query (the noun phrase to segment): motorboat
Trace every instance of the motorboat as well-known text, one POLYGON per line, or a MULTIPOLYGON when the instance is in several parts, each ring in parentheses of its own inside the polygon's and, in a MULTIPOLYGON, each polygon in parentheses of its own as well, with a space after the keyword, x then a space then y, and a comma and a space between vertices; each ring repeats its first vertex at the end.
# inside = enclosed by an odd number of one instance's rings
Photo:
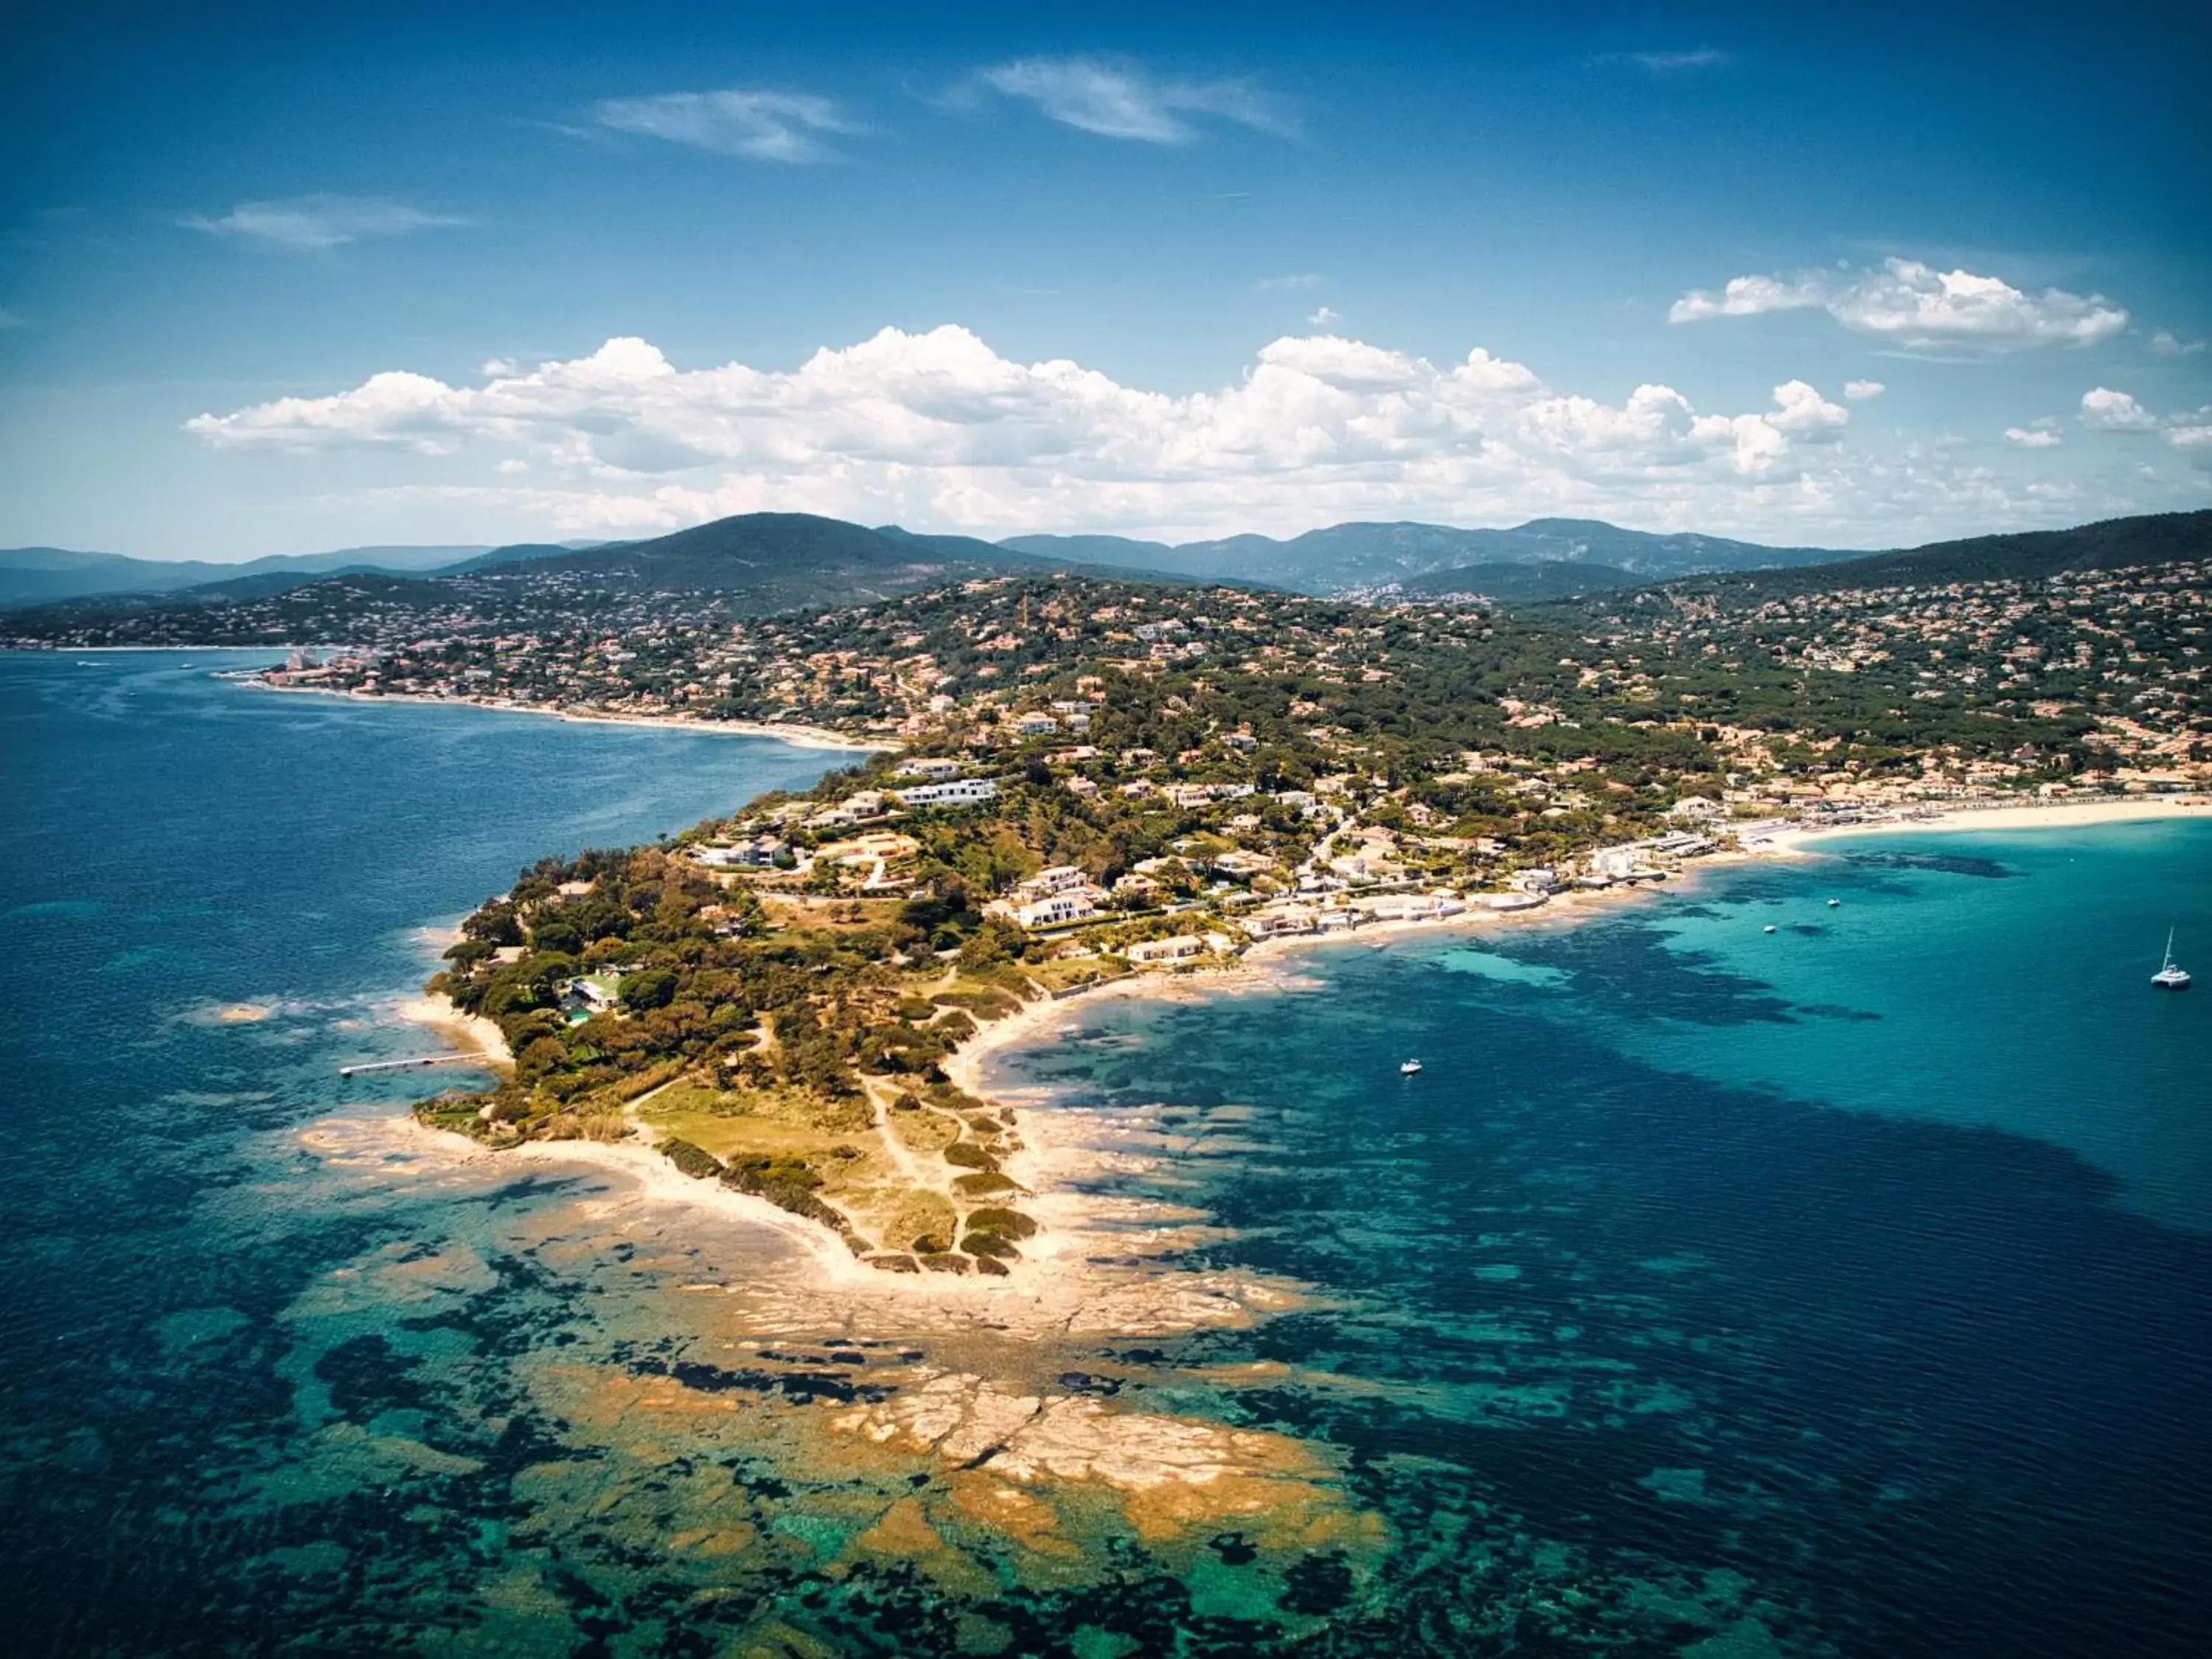
POLYGON ((1420 1060, 1409 1058, 1402 1061, 1399 1068, 1401 1076, 1411 1076, 1418 1074, 1424 1069, 1420 1060))

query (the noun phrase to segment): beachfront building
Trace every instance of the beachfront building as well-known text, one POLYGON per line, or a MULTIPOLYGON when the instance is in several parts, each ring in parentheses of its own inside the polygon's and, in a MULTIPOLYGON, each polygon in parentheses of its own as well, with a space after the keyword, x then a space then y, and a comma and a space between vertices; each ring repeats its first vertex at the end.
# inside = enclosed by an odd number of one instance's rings
POLYGON ((1146 941, 1130 946, 1127 953, 1128 960, 1134 965, 1157 965, 1192 960, 1204 955, 1207 947, 1205 940, 1195 935, 1177 935, 1168 939, 1146 941))
POLYGON ((1589 858, 1589 874, 1607 881, 1625 880, 1636 874, 1641 866, 1640 848, 1632 845, 1599 848, 1589 858))
POLYGON ((1269 906, 1243 918, 1239 924, 1249 938, 1256 940, 1268 938, 1310 934, 1319 930, 1316 913, 1309 907, 1299 905, 1269 906))
POLYGON ((1510 913, 1540 908, 1547 902, 1548 894, 1543 891, 1516 890, 1486 894, 1481 896, 1482 906, 1490 910, 1503 913, 1510 913))

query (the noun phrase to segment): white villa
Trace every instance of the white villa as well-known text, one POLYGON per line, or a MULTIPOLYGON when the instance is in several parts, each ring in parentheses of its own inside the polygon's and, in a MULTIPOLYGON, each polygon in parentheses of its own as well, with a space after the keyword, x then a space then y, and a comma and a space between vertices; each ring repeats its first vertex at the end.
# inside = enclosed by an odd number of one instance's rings
POLYGON ((908 807, 973 804, 994 799, 997 793, 996 781, 988 778, 957 778, 947 781, 927 784, 896 792, 899 801, 908 807))

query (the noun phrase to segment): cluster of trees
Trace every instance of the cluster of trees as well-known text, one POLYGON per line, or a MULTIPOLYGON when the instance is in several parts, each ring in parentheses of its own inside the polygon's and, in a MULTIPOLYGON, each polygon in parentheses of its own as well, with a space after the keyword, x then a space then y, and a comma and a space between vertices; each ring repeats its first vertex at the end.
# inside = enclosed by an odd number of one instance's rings
POLYGON ((963 880, 948 871, 911 898, 859 927, 772 927, 752 894, 721 889, 670 848, 653 847, 544 861, 527 870, 511 893, 488 901, 469 916, 430 988, 500 1025, 517 1060, 512 1077, 490 1099, 492 1121, 538 1130, 704 1063, 736 1086, 795 1090, 827 1103, 857 1097, 860 1072, 935 1077, 939 1063, 975 1028, 969 1015, 914 994, 899 970, 948 950, 979 975, 1019 958, 1024 936, 978 911, 963 880), (586 1013, 571 988, 597 969, 619 982, 617 1006, 586 1013))

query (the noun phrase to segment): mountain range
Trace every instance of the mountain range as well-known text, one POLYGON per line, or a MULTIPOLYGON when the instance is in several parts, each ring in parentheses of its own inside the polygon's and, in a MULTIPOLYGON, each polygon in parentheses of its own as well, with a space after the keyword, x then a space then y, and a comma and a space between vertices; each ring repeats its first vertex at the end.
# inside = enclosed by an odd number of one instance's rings
MULTIPOLYGON (((603 555, 608 572, 686 586, 744 571, 783 592, 793 562, 814 558, 852 573, 946 562, 981 567, 1099 568, 1183 579, 1252 583, 1324 594, 1382 588, 1446 569, 1474 566, 1570 563, 1615 569, 1647 580, 1692 573, 1821 562, 1852 556, 1832 549, 1776 548, 1692 534, 1648 534, 1594 520, 1543 519, 1510 529, 1469 529, 1418 523, 1346 523, 1283 540, 1252 534, 1176 545, 1114 536, 1023 536, 994 544, 963 536, 917 534, 890 525, 872 530, 809 514, 749 514, 640 542, 356 547, 315 554, 272 556, 236 564, 149 559, 42 547, 0 550, 0 608, 16 608, 100 595, 171 595, 216 602, 271 596, 310 580, 343 573, 441 576, 512 566, 586 570, 603 555)), ((1588 590, 1604 580, 1595 574, 1572 582, 1538 577, 1525 584, 1530 598, 1588 590)))
POLYGON ((1110 536, 1023 536, 1000 543, 793 514, 746 514, 642 541, 504 546, 360 547, 228 564, 146 560, 46 548, 0 550, 0 610, 46 606, 136 610, 259 600, 332 578, 390 581, 392 593, 434 597, 441 580, 566 579, 643 591, 734 593, 750 613, 858 603, 948 580, 1010 573, 1064 570, 1154 580, 1220 581, 1368 597, 1477 593, 1504 604, 1542 604, 1686 578, 1782 592, 1859 580, 1948 580, 2204 556, 2212 550, 2212 512, 2114 520, 2071 530, 1987 537, 1875 554, 1804 547, 1778 548, 1690 533, 1655 534, 1587 520, 1540 519, 1509 529, 1469 529, 1414 523, 1348 523, 1281 540, 1253 534, 1177 545, 1110 536))

